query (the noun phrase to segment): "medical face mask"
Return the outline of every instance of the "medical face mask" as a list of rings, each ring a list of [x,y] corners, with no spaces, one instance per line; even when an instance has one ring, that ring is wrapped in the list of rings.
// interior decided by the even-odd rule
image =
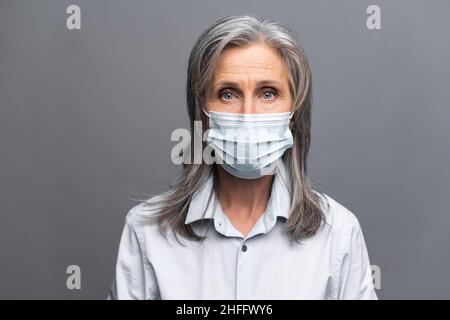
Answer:
[[[207,112],[203,109],[205,113],[209,118],[209,130],[207,136],[207,145],[214,150],[215,161],[221,165],[227,172],[237,177],[245,179],[255,179],[266,175],[273,174],[280,159],[286,150],[292,147],[293,143],[293,137],[289,127],[289,122],[292,116],[293,112],[262,114],[240,114],[217,112]]]

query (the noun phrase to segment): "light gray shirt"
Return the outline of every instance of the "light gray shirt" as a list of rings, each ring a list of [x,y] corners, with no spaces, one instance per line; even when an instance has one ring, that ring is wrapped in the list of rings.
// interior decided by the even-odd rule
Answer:
[[[206,183],[193,197],[185,221],[198,234],[207,236],[203,242],[182,240],[182,245],[176,241],[173,233],[169,233],[167,241],[159,232],[156,225],[141,222],[141,218],[157,211],[157,206],[138,204],[128,212],[120,241],[114,279],[107,299],[377,299],[373,284],[371,267],[367,250],[360,224],[354,214],[327,195],[323,195],[330,205],[325,211],[326,222],[314,236],[304,240],[299,244],[291,243],[285,229],[285,222],[289,218],[290,198],[286,177],[287,173],[283,166],[279,166],[274,179],[271,195],[265,211],[246,238],[234,227],[223,211],[214,194],[212,177]],[[162,194],[146,201],[151,204],[153,199],[161,199]],[[213,192],[210,206],[207,198]]]

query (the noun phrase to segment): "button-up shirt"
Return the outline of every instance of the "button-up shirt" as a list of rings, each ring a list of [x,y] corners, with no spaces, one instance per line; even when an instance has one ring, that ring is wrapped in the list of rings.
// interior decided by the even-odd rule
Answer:
[[[285,228],[290,212],[290,197],[286,169],[281,164],[275,175],[269,200],[266,209],[247,236],[243,236],[233,225],[223,211],[213,189],[213,175],[208,179],[204,186],[192,198],[185,221],[198,235],[207,235],[204,241],[182,240],[178,242],[173,233],[169,232],[166,239],[159,231],[156,225],[142,222],[142,217],[157,213],[158,207],[153,200],[161,200],[164,195],[157,196],[135,206],[128,212],[120,241],[114,279],[107,299],[377,299],[373,284],[371,267],[363,234],[358,220],[353,213],[326,194],[319,194],[330,206],[323,206],[326,221],[313,236],[302,240],[300,244],[291,242]]]

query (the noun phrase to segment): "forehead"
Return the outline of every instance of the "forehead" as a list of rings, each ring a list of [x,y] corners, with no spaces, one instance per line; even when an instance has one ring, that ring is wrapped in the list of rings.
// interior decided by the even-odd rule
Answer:
[[[221,53],[218,59],[213,72],[213,84],[223,80],[231,80],[236,81],[252,79],[256,80],[270,80],[287,81],[288,77],[287,70],[281,57],[275,50],[266,44],[253,44],[245,46],[228,48]]]

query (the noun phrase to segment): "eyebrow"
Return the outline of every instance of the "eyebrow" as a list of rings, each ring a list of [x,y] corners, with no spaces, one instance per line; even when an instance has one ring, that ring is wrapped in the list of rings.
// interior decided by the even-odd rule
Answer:
[[[257,82],[257,87],[271,86],[275,86],[279,88],[281,88],[281,83],[275,80],[262,80]],[[240,87],[239,83],[235,82],[226,81],[224,82],[219,82],[214,86],[215,88],[220,87],[227,87],[235,89],[240,89]]]

